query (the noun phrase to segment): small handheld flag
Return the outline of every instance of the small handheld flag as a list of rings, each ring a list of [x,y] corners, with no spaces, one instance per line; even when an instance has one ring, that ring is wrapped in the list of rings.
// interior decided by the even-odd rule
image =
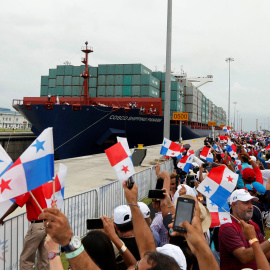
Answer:
[[[161,149],[160,154],[163,155],[177,157],[180,155],[181,151],[181,147],[180,145],[165,138],[164,138]]]

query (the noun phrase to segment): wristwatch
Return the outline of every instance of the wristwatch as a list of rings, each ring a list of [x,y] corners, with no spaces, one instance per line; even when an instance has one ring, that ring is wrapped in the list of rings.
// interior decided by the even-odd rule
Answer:
[[[49,252],[48,253],[48,259],[51,260],[55,258],[56,256],[60,256],[60,252],[56,253],[56,252],[51,251]]]
[[[252,245],[254,243],[260,241],[256,238],[251,239],[249,240],[249,244]]]
[[[81,245],[81,241],[79,237],[77,236],[73,236],[70,241],[68,245],[62,247],[65,252],[69,252],[79,249]]]

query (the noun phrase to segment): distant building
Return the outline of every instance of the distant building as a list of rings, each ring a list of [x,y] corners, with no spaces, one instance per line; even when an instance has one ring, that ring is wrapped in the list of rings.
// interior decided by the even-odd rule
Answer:
[[[1,108],[0,106],[0,128],[3,129],[29,129],[31,128],[31,124],[20,114],[16,111],[11,111],[10,109],[6,108]]]

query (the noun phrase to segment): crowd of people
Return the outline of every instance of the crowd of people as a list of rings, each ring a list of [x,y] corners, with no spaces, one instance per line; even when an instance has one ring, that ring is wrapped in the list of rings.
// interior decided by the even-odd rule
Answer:
[[[194,158],[190,172],[186,173],[177,167],[177,161],[174,157],[175,171],[169,175],[167,171],[160,171],[160,166],[156,165],[157,184],[156,188],[162,190],[163,198],[152,198],[152,207],[148,207],[144,202],[138,202],[138,189],[135,183],[131,189],[125,180],[122,185],[125,194],[126,204],[115,207],[112,217],[100,216],[104,228],[91,230],[81,239],[73,234],[67,218],[62,212],[55,208],[47,208],[38,216],[38,210],[31,198],[24,195],[17,199],[9,211],[0,219],[0,223],[4,224],[4,218],[18,207],[25,204],[29,208],[27,212],[31,225],[21,258],[21,269],[32,269],[35,251],[39,249],[37,269],[64,269],[60,257],[59,245],[66,256],[72,269],[140,269],[184,270],[205,269],[269,269],[270,249],[270,238],[265,240],[265,232],[270,229],[270,217],[269,213],[270,199],[270,149],[268,153],[270,140],[267,135],[259,134],[239,134],[235,133],[215,140],[205,139],[205,146],[211,149],[214,159],[211,163],[197,157]],[[236,187],[228,199],[230,206],[231,222],[210,229],[211,217],[206,202],[206,197],[197,190],[212,169],[223,165],[239,175]],[[195,201],[194,214],[191,223],[185,221],[179,225],[187,232],[173,231],[177,200],[180,197],[188,198]],[[233,143],[237,150],[237,154],[230,154],[227,146]],[[156,212],[153,219],[150,208]]]

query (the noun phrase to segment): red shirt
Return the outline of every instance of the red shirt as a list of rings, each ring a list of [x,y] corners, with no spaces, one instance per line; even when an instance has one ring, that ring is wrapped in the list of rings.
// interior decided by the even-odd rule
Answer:
[[[29,192],[27,193],[26,193],[17,197],[15,203],[21,207],[22,207],[26,204],[27,219],[30,221],[37,220],[38,220],[38,216],[42,213],[36,203],[32,197]],[[42,209],[48,208],[43,194],[42,187],[42,185],[34,190],[32,190],[32,193],[38,202]]]
[[[221,225],[219,232],[219,237],[220,259],[220,270],[237,270],[245,268],[249,268],[257,270],[257,265],[255,260],[246,264],[242,264],[233,254],[233,251],[237,249],[242,247],[249,248],[250,246],[249,242],[245,238],[242,232],[241,226],[238,223],[233,217],[232,219],[232,223],[228,223]],[[257,224],[250,220],[249,223],[254,226],[256,233],[256,237],[260,243],[264,242],[265,240]]]

